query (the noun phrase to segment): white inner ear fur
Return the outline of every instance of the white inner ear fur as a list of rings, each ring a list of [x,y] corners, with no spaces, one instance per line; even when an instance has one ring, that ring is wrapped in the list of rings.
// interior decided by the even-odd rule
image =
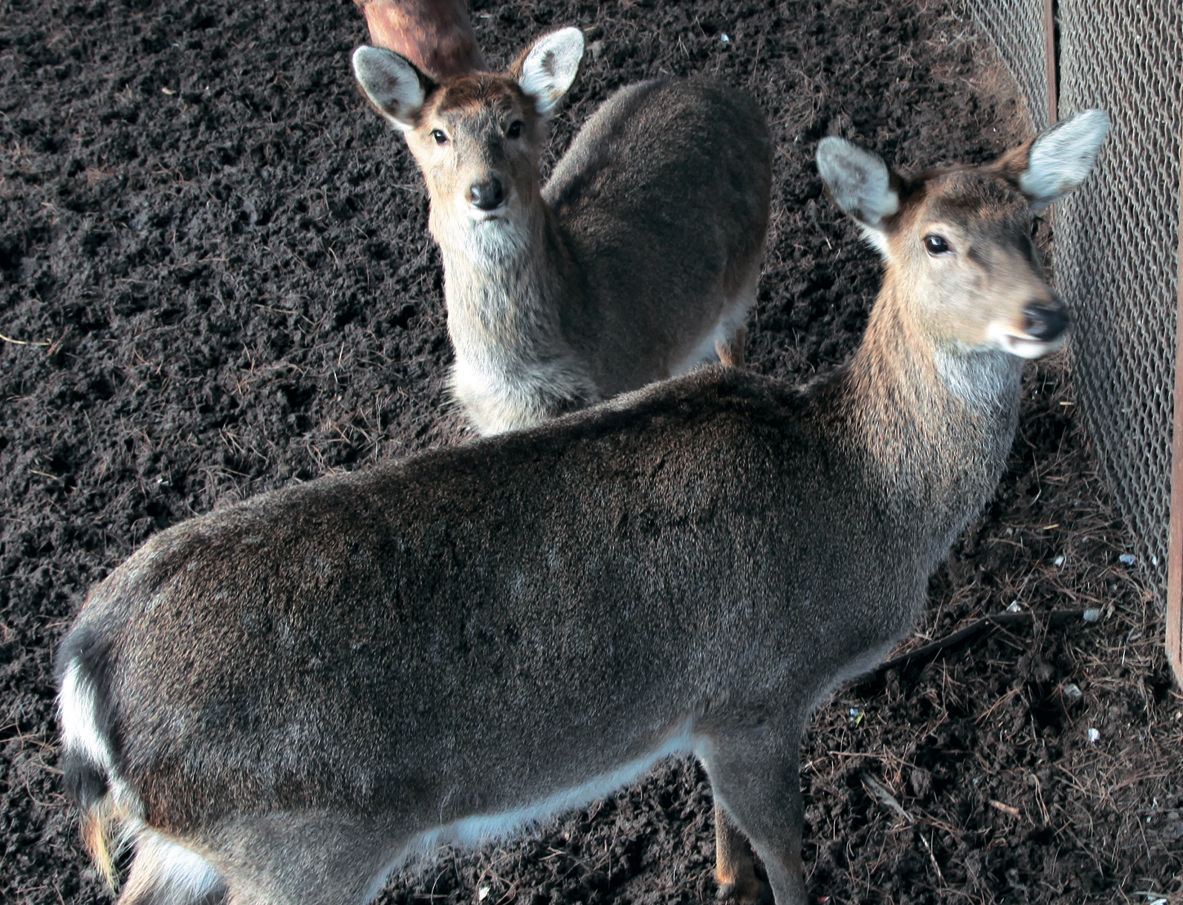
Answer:
[[[1054,126],[1037,137],[1030,150],[1028,170],[1020,177],[1019,188],[1031,199],[1034,211],[1042,210],[1075,188],[1087,177],[1095,162],[1098,151],[1109,130],[1109,118],[1103,110],[1095,109],[1083,112]]]
[[[577,74],[584,50],[584,37],[579,28],[569,27],[542,37],[532,47],[524,60],[519,85],[525,94],[533,99],[538,113],[545,117],[550,115],[559,101],[569,89]]]
[[[424,87],[416,70],[407,60],[388,50],[366,46],[362,46],[356,49],[352,57],[352,64],[356,80],[369,100],[383,116],[399,129],[405,131],[414,127],[414,118],[422,106],[426,96]]]
[[[819,172],[837,204],[860,224],[865,239],[882,254],[886,255],[888,247],[887,238],[881,227],[882,221],[898,212],[900,204],[898,194],[890,187],[890,172],[884,161],[876,155],[840,138],[828,137],[820,141],[816,155]]]

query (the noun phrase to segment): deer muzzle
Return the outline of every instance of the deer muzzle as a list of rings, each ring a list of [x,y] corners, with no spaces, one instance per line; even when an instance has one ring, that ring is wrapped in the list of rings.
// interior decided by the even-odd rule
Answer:
[[[500,179],[495,176],[488,179],[472,183],[469,189],[469,200],[472,206],[483,212],[491,212],[496,210],[505,202],[505,194],[503,185]]]
[[[1042,303],[1033,303],[1026,306],[1023,312],[1025,333],[1032,339],[1047,343],[1059,342],[1067,332],[1070,322],[1066,307],[1058,300],[1053,300],[1050,304]]]

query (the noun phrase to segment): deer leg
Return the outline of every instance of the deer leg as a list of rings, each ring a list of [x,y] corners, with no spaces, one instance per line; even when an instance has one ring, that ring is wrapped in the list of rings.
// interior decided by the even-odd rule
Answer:
[[[712,736],[699,753],[711,782],[717,809],[721,807],[734,825],[720,836],[718,853],[723,854],[722,845],[728,845],[726,857],[732,865],[744,870],[742,857],[736,855],[735,835],[743,834],[762,861],[776,905],[807,905],[801,850],[803,811],[798,763],[799,727],[764,725]]]
[[[716,803],[714,808],[716,840],[716,874],[719,898],[740,905],[755,905],[759,903],[771,903],[771,894],[768,885],[757,876],[753,855],[747,840],[721,805]]]
[[[715,344],[716,353],[721,363],[728,366],[741,368],[744,364],[744,349],[746,341],[746,327],[739,326],[732,337],[726,340],[717,340]]]

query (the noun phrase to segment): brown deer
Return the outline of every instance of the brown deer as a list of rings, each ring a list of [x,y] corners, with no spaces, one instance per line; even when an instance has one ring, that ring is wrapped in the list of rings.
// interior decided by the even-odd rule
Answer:
[[[372,44],[394,51],[412,62],[418,70],[438,79],[465,74],[486,67],[471,25],[466,5],[462,0],[354,0],[365,16]]]
[[[830,192],[883,252],[887,271],[862,344],[847,366],[800,387],[728,368],[706,368],[535,427],[273,492],[179,524],[157,535],[92,591],[61,647],[58,662],[65,782],[84,813],[85,839],[109,874],[113,837],[134,841],[134,858],[120,903],[364,903],[396,864],[441,842],[477,842],[603,795],[672,753],[692,753],[704,764],[718,804],[753,845],[778,905],[805,904],[797,749],[811,712],[837,684],[870,667],[910,630],[924,605],[927,581],[957,535],[993,492],[1016,427],[1022,363],[1062,344],[1069,319],[1042,276],[1029,236],[1031,212],[1076,187],[1088,173],[1109,125],[1103,112],[1089,110],[982,167],[957,166],[910,178],[890,171],[877,156],[835,137],[820,143],[817,162]],[[762,891],[752,873],[744,897]]]
[[[769,216],[772,145],[763,115],[749,97],[704,80],[655,80],[629,86],[611,97],[583,127],[543,188],[538,167],[548,119],[576,77],[585,44],[579,28],[566,28],[538,39],[505,74],[475,72],[438,81],[390,50],[362,46],[353,55],[353,70],[366,99],[403,134],[426,180],[430,203],[429,226],[443,257],[449,332],[455,355],[450,388],[480,434],[521,428],[692,368],[714,356],[729,364],[742,364],[745,317],[755,298]]]

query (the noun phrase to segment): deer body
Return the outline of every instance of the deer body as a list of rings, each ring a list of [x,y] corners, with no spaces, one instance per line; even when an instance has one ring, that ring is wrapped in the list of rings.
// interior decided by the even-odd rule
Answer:
[[[804,905],[798,747],[811,711],[838,683],[869,667],[909,631],[923,606],[928,578],[957,534],[992,494],[1015,429],[1022,362],[1061,343],[1067,320],[1031,258],[1025,210],[1037,197],[1013,187],[1047,146],[1083,148],[1084,165],[1057,162],[1057,196],[1083,179],[1106,129],[1103,114],[1092,113],[985,168],[940,172],[902,187],[876,158],[834,138],[823,143],[818,160],[836,198],[882,241],[889,269],[862,346],[847,367],[800,388],[728,368],[702,370],[534,428],[264,495],[173,527],[152,539],[92,592],[59,652],[65,774],[100,862],[113,825],[127,827],[138,846],[122,905],[172,893],[177,901],[361,903],[373,895],[391,867],[424,846],[500,833],[608,791],[669,753],[690,752],[704,763],[718,804],[761,855],[778,905]],[[979,282],[996,258],[1008,266],[997,293]],[[944,298],[924,285],[961,286]],[[967,207],[984,221],[966,229]]]
[[[354,53],[354,68],[359,84],[375,108],[404,133],[425,178],[431,202],[430,229],[442,252],[450,338],[456,355],[451,389],[480,433],[520,428],[666,377],[682,373],[718,354],[726,363],[742,363],[744,319],[754,301],[769,213],[771,146],[763,116],[749,97],[703,80],[656,80],[626,87],[612,97],[580,131],[544,189],[538,165],[546,118],[574,79],[583,50],[582,34],[573,27],[545,36],[507,74],[473,73],[436,83],[398,55],[366,46]]]

